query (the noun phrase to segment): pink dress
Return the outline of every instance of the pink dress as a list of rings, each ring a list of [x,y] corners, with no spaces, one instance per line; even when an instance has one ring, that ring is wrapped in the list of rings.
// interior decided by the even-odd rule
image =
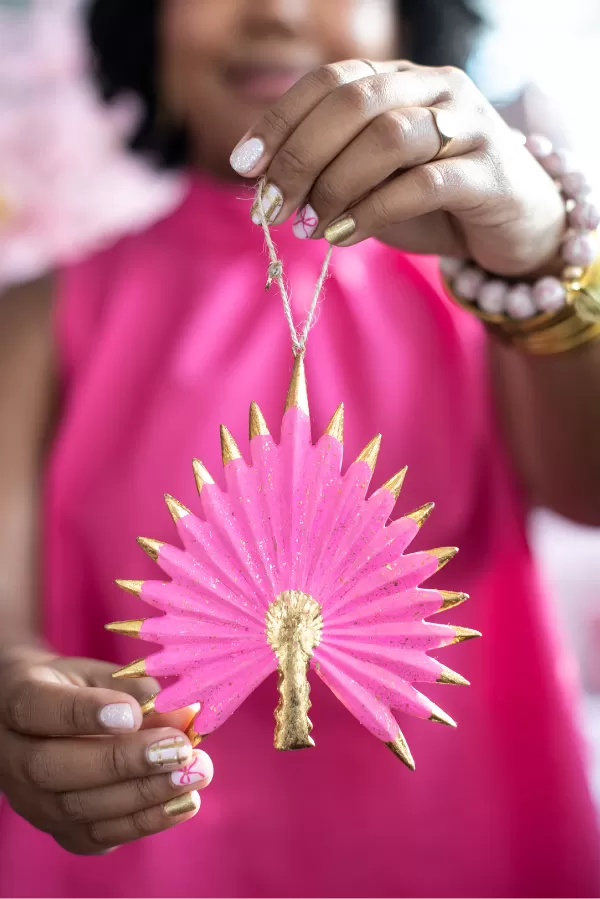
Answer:
[[[600,895],[599,833],[584,773],[584,750],[571,718],[575,697],[546,601],[541,597],[525,537],[524,514],[502,449],[489,396],[485,337],[476,321],[444,300],[432,260],[410,258],[372,242],[337,254],[306,359],[314,434],[321,433],[339,402],[346,401],[346,458],[354,458],[376,432],[385,434],[375,484],[409,464],[409,474],[398,505],[405,513],[433,498],[438,508],[419,536],[420,548],[458,544],[462,553],[438,576],[437,585],[470,592],[472,601],[439,619],[481,629],[485,638],[443,650],[438,657],[472,681],[470,689],[433,685],[427,694],[459,722],[457,730],[405,717],[400,722],[418,765],[414,775],[358,724],[318,679],[312,685],[315,750],[278,754],[272,747],[277,683],[268,679],[207,744],[217,772],[196,820],[97,860],[70,856],[2,805],[0,809],[0,896],[349,897],[592,897]],[[45,630],[58,651],[126,662],[140,654],[138,645],[102,630],[105,621],[146,616],[148,608],[112,585],[115,578],[156,578],[156,568],[134,543],[138,534],[174,541],[173,524],[161,498],[166,491],[194,509],[193,457],[200,456],[212,473],[220,469],[218,426],[223,420],[245,448],[248,406],[256,398],[276,435],[291,367],[289,339],[278,296],[264,291],[266,264],[260,232],[252,226],[238,191],[197,180],[184,204],[171,217],[65,272],[56,309],[56,338],[62,370],[63,416],[48,472],[46,528]],[[285,227],[276,234],[300,318],[325,253],[322,242],[297,242]]]

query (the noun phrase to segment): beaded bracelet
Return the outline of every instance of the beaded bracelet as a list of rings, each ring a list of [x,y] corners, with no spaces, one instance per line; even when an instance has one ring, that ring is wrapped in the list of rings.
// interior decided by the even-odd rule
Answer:
[[[551,142],[545,137],[533,134],[524,144],[557,184],[565,203],[568,221],[568,230],[562,245],[563,272],[561,278],[546,276],[531,284],[506,280],[489,274],[471,262],[448,258],[440,260],[440,269],[449,292],[455,300],[482,319],[497,335],[516,343],[534,354],[561,352],[584,343],[600,334],[600,262],[597,230],[600,225],[600,208],[590,201],[591,187],[585,176],[575,166],[572,155],[567,151],[554,151]]]

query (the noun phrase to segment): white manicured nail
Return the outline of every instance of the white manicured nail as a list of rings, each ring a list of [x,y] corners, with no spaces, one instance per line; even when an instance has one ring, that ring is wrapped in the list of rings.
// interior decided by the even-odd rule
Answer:
[[[99,711],[99,721],[105,727],[111,729],[130,730],[135,727],[135,722],[132,707],[127,703],[114,703],[106,706]]]
[[[262,206],[266,219],[269,224],[273,223],[277,217],[283,205],[283,196],[280,190],[273,184],[268,184],[263,191],[262,198]],[[261,218],[253,205],[252,218],[253,223],[257,225],[261,225]]]
[[[174,738],[167,738],[150,745],[147,752],[148,759],[151,764],[160,767],[175,765],[180,766],[184,765],[191,760],[192,752],[192,747],[188,740],[182,737],[176,737]]]
[[[234,150],[230,158],[230,163],[232,167],[238,174],[247,175],[255,168],[263,155],[265,151],[265,146],[263,141],[258,138],[250,138],[239,145]]]
[[[171,780],[174,786],[178,788],[184,786],[198,783],[208,778],[213,772],[212,763],[206,753],[198,750],[194,752],[191,762],[171,774]]]
[[[293,224],[293,233],[299,239],[307,239],[311,237],[317,229],[319,222],[319,218],[315,210],[310,204],[307,204],[299,210]]]

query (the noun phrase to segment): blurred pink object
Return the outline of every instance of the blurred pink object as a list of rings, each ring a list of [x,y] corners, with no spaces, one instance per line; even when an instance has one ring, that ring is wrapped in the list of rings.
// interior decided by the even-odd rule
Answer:
[[[184,184],[178,177],[156,174],[148,164],[125,151],[126,138],[135,129],[138,112],[135,102],[126,97],[109,107],[102,102],[89,75],[89,57],[81,20],[82,0],[32,0],[18,4],[0,5],[0,287],[36,277],[58,264],[71,261],[129,231],[138,229],[171,210],[181,197]]]
[[[194,726],[196,734],[211,735],[271,673],[280,673],[275,747],[282,750],[311,747],[307,670],[309,665],[368,731],[390,747],[410,769],[415,765],[392,710],[454,726],[454,721],[412,684],[469,683],[427,654],[480,634],[476,631],[444,624],[425,623],[424,619],[464,602],[465,594],[419,589],[419,585],[437,573],[458,551],[452,548],[405,553],[434,507],[430,502],[413,513],[388,524],[406,475],[405,468],[366,498],[382,440],[377,435],[342,476],[344,406],[340,406],[315,446],[312,442],[303,359],[296,358],[279,444],[274,441],[256,404],[250,410],[250,467],[227,430],[221,429],[227,491],[223,492],[199,462],[194,463],[203,517],[199,518],[168,495],[167,501],[184,548],[140,541],[172,582],[119,582],[121,586],[159,609],[163,615],[136,622],[117,622],[108,627],[112,632],[134,635],[165,648],[147,657],[144,670],[153,677],[178,676],[178,682],[161,691],[156,700],[156,711],[168,712],[201,702]],[[119,675],[128,676],[129,665]]]

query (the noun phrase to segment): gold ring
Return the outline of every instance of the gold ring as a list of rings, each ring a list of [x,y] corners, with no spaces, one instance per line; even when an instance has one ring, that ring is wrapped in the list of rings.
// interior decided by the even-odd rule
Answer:
[[[374,64],[370,61],[366,59],[359,60],[372,69],[375,74],[378,75],[380,74]]]
[[[449,112],[432,107],[428,107],[433,117],[440,140],[440,149],[433,158],[435,160],[452,155],[452,151],[451,147],[457,136],[456,129],[453,122],[453,118]]]

